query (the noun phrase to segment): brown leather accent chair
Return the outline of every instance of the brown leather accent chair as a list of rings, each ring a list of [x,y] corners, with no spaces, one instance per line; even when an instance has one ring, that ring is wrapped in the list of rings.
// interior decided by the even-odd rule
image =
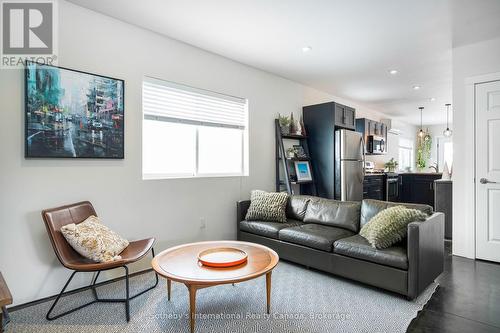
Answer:
[[[114,303],[119,302],[125,303],[126,317],[128,322],[130,319],[130,300],[156,287],[158,283],[158,277],[155,272],[155,284],[148,288],[131,297],[129,291],[129,271],[127,265],[142,259],[150,250],[154,258],[154,251],[153,246],[156,239],[152,238],[140,240],[130,242],[128,247],[120,254],[121,260],[99,263],[83,257],[74,250],[65,239],[60,230],[62,226],[73,223],[79,224],[92,215],[97,216],[92,204],[87,201],[77,203],[55,208],[43,210],[42,215],[44,222],[56,256],[63,266],[73,271],[73,272],[46,315],[47,320],[54,320],[90,305],[99,302],[110,302]],[[94,300],[78,307],[57,315],[51,316],[52,311],[64,293],[69,284],[77,272],[97,272],[89,287],[92,291],[94,296]],[[126,299],[103,299],[98,297],[96,289],[96,283],[101,271],[109,270],[122,267],[125,271],[126,295]]]

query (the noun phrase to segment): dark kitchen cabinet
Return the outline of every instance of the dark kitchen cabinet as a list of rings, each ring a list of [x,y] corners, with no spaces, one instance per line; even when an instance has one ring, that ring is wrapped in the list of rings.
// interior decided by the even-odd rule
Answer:
[[[373,122],[373,123],[374,128],[373,135],[377,136],[381,136],[381,123],[375,122]]]
[[[388,132],[387,127],[384,123],[380,123],[380,134],[381,132],[380,136],[384,137],[387,143],[387,136]]]
[[[355,109],[341,104],[335,103],[335,126],[338,127],[354,130],[356,125],[355,122]]]
[[[434,209],[434,198],[435,186],[434,181],[441,178],[441,174],[426,174],[411,173],[407,174],[399,174],[400,198],[401,202],[411,203],[426,204],[432,206]]]
[[[363,199],[368,199],[385,200],[385,175],[369,175],[365,176],[363,184]]]
[[[452,180],[438,180],[434,182],[435,186],[435,212],[441,212],[445,214],[445,239],[452,239],[452,210],[453,212],[452,205],[453,202],[452,197]]]
[[[355,120],[356,124],[356,131],[360,132],[360,133],[364,134],[365,138],[370,135],[381,137],[387,140],[387,126],[383,123],[372,120],[365,118],[359,118]]]
[[[355,120],[355,128],[357,132],[362,133],[366,143],[368,143],[368,136],[372,136],[377,137],[383,139],[386,144],[387,142],[387,135],[388,131],[387,126],[383,123],[375,121],[370,119],[364,118],[359,118]],[[380,154],[380,152],[374,153],[369,153],[367,148],[367,155],[374,154]],[[387,144],[384,150],[382,153],[387,153]]]
[[[453,234],[453,183],[449,180],[441,180],[443,179],[434,181],[434,187],[435,191],[434,196],[434,210],[437,212],[444,213],[444,238],[451,239]]]

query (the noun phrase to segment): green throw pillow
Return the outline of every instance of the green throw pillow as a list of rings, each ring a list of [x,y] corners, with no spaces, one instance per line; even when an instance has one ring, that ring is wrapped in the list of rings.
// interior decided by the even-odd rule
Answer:
[[[360,234],[363,237],[374,247],[378,249],[382,249],[387,248],[401,240],[407,235],[407,227],[409,223],[417,221],[425,221],[428,216],[426,213],[416,209],[410,209],[403,206],[395,206],[381,211],[362,227]]]
[[[267,192],[259,190],[255,190],[251,192],[251,202],[246,215],[246,220],[256,220],[278,222],[284,223],[287,221],[286,216],[286,208],[288,197],[288,193],[278,192]]]

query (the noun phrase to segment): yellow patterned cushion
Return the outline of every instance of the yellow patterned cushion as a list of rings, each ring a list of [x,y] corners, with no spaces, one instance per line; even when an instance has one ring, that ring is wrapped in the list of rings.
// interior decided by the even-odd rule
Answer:
[[[99,219],[95,216],[90,216],[84,222],[77,224],[69,224],[62,227],[61,232],[70,245],[82,256],[97,262],[104,262],[122,259],[119,255],[130,243],[126,240],[107,227],[100,223]]]

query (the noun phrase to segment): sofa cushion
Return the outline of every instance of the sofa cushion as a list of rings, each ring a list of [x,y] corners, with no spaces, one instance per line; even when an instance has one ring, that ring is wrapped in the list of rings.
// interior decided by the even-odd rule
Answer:
[[[260,221],[249,221],[245,220],[240,222],[240,230],[243,231],[262,236],[278,239],[278,232],[284,228],[297,226],[302,224],[303,222],[291,219],[287,219],[289,220],[285,223],[276,222]]]
[[[304,218],[308,204],[312,197],[304,195],[291,195],[288,199],[286,210],[287,217],[293,219],[302,221]]]
[[[342,255],[384,265],[406,270],[408,269],[408,260],[406,246],[402,243],[395,244],[394,246],[384,249],[379,249],[373,248],[367,240],[358,234],[350,237],[337,240],[334,244],[333,252]]]
[[[279,240],[285,241],[317,249],[329,252],[331,252],[333,243],[338,239],[348,237],[354,234],[354,233],[346,229],[317,224],[303,224],[298,226],[285,228],[279,231]]]
[[[288,194],[284,192],[267,192],[259,190],[253,190],[251,193],[251,202],[246,215],[246,220],[279,222],[284,223],[287,221],[286,216],[286,207],[288,199]]]
[[[380,249],[387,248],[400,241],[407,235],[408,223],[419,221],[421,222],[426,220],[428,216],[426,213],[416,209],[411,209],[398,205],[381,211],[362,227],[359,234],[366,239],[374,247]]]
[[[398,203],[382,201],[370,199],[366,199],[362,201],[361,210],[360,227],[362,227],[372,219],[376,215],[381,211],[387,208],[398,206],[403,206],[407,208],[420,210],[430,216],[433,212],[433,208],[431,206],[422,204]]]
[[[360,210],[360,203],[358,202],[341,201],[319,198],[312,198],[307,206],[306,213],[304,219],[304,223],[315,223],[338,227],[340,227],[352,231],[356,233],[359,232]]]

